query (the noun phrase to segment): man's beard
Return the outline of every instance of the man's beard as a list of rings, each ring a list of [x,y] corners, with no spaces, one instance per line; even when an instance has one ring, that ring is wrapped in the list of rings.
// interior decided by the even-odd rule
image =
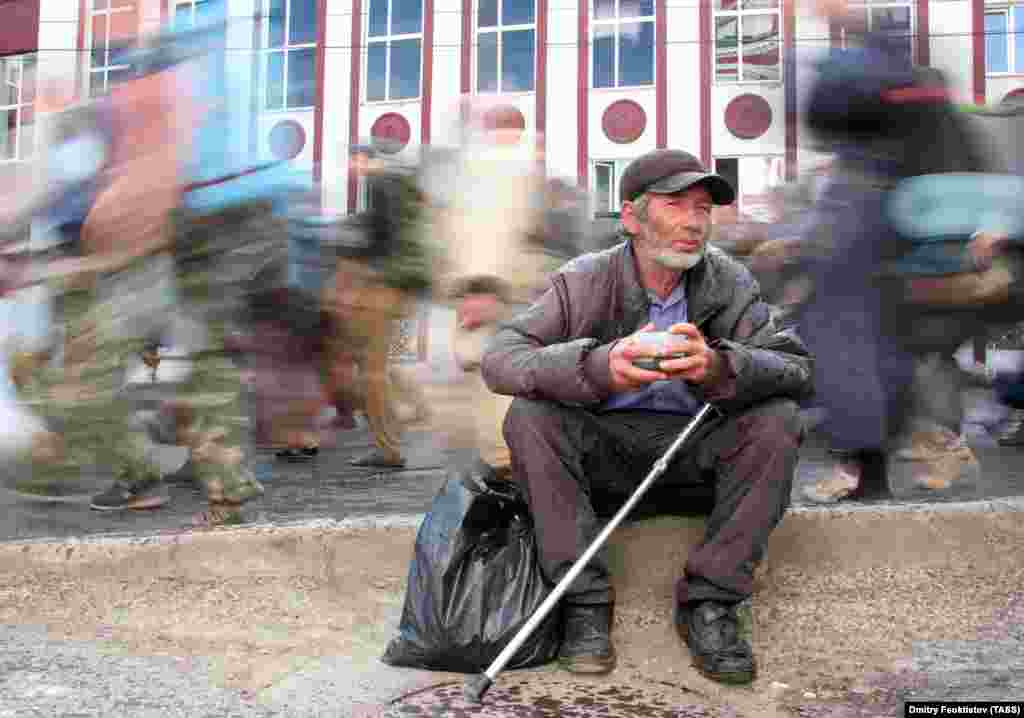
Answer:
[[[679,252],[667,249],[660,250],[653,257],[655,262],[665,268],[676,271],[684,271],[691,268],[700,262],[704,255],[704,247],[702,244],[701,248],[693,252]]]
[[[653,249],[652,258],[655,263],[670,271],[685,271],[699,263],[704,256],[706,245],[704,241],[707,235],[707,231],[701,232],[694,231],[658,218],[651,218],[647,225],[647,237]],[[673,239],[683,237],[702,240],[698,249],[691,252],[678,251],[671,248]]]

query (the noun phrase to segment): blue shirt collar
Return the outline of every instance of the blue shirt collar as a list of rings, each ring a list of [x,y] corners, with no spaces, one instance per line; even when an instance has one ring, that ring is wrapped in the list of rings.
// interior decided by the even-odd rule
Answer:
[[[686,300],[686,289],[687,273],[684,272],[676,286],[667,298],[663,300],[654,292],[650,290],[646,290],[651,304],[657,305],[663,309],[668,309]]]

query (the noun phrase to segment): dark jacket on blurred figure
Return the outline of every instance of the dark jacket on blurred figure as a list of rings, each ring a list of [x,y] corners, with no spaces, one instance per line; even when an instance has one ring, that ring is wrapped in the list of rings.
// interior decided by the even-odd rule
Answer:
[[[834,449],[850,451],[877,450],[901,427],[914,378],[914,354],[926,348],[908,346],[903,339],[914,334],[908,311],[901,311],[902,292],[899,282],[882,282],[878,275],[880,267],[909,249],[885,218],[885,201],[889,190],[902,179],[935,172],[979,171],[985,168],[963,124],[947,98],[941,75],[933,70],[912,68],[905,45],[880,33],[866,33],[862,48],[833,51],[819,67],[819,75],[809,100],[805,122],[827,149],[835,152],[834,173],[819,202],[806,239],[808,246],[825,249],[808,266],[816,289],[801,316],[801,333],[815,358],[816,403],[830,412],[823,428]]]

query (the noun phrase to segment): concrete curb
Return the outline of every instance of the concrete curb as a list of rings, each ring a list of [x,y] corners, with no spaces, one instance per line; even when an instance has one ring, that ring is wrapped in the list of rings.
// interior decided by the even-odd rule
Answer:
[[[11,539],[0,541],[0,547],[43,544],[87,545],[168,543],[174,536],[201,535],[221,535],[231,531],[260,532],[284,530],[332,531],[386,529],[417,529],[425,517],[425,513],[366,515],[342,519],[319,518],[267,523],[248,523],[240,527],[209,530],[180,529],[148,533],[113,532],[76,537],[38,537],[27,539]],[[794,505],[787,510],[787,515],[824,515],[833,516],[918,513],[948,514],[969,513],[987,514],[1024,512],[1024,496],[970,501],[942,502],[901,502],[845,503],[833,505]]]

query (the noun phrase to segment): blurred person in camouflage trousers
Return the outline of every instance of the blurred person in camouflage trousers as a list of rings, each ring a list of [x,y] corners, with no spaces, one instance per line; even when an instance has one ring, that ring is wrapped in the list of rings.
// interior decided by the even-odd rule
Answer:
[[[130,407],[120,399],[125,364],[140,353],[150,332],[166,308],[170,283],[169,240],[163,220],[176,202],[178,149],[181,141],[176,125],[186,107],[178,103],[165,71],[138,76],[112,89],[111,95],[95,103],[105,111],[107,141],[100,171],[94,174],[92,193],[81,191],[83,221],[64,223],[74,229],[79,247],[74,256],[44,263],[43,274],[55,292],[64,335],[61,366],[37,362],[33,367],[15,366],[15,379],[28,403],[60,431],[43,433],[34,438],[31,454],[32,479],[21,482],[20,490],[43,494],[62,493],[83,466],[97,465],[114,473],[118,487],[125,486],[119,506],[110,505],[113,494],[95,499],[95,508],[152,508],[167,500],[159,485],[159,471],[149,458],[144,433],[129,429]],[[53,351],[43,352],[42,360],[51,360]]]
[[[395,162],[385,162],[373,146],[359,145],[352,148],[350,170],[359,174],[367,183],[368,209],[349,220],[341,234],[345,239],[334,244],[338,248],[336,268],[324,291],[323,303],[332,320],[328,366],[328,392],[342,416],[356,408],[364,411],[375,445],[373,450],[350,461],[354,466],[400,468],[405,465],[400,444],[403,425],[400,404],[413,405],[415,418],[425,418],[427,410],[421,390],[390,362],[399,336],[400,322],[411,317],[417,298],[431,287],[434,261],[430,233],[426,225],[425,200],[416,172]]]
[[[202,114],[185,92],[175,45],[163,38],[135,56],[137,75],[114,89],[109,98],[117,130],[103,184],[81,230],[84,258],[50,263],[49,274],[65,278],[64,315],[67,326],[63,367],[52,380],[45,371],[27,387],[36,405],[63,424],[62,434],[45,434],[33,449],[34,469],[46,477],[83,464],[88,457],[100,457],[100,465],[112,469],[115,480],[108,490],[94,497],[90,506],[99,510],[151,508],[167,502],[166,490],[150,454],[153,440],[190,447],[196,479],[205,490],[212,509],[201,518],[215,523],[235,516],[239,505],[263,492],[243,457],[239,438],[245,423],[240,400],[239,373],[225,353],[226,315],[234,297],[211,286],[210,277],[227,269],[245,273],[245,262],[223,261],[226,247],[259,246],[257,231],[274,234],[263,206],[234,208],[229,212],[198,214],[182,208],[181,156],[191,149],[190,131]],[[176,265],[180,288],[191,314],[202,325],[206,340],[190,344],[191,373],[180,396],[163,407],[155,423],[129,422],[132,408],[123,395],[125,365],[152,345],[153,334],[164,328],[156,323],[174,303]],[[232,274],[217,280],[230,283]]]

